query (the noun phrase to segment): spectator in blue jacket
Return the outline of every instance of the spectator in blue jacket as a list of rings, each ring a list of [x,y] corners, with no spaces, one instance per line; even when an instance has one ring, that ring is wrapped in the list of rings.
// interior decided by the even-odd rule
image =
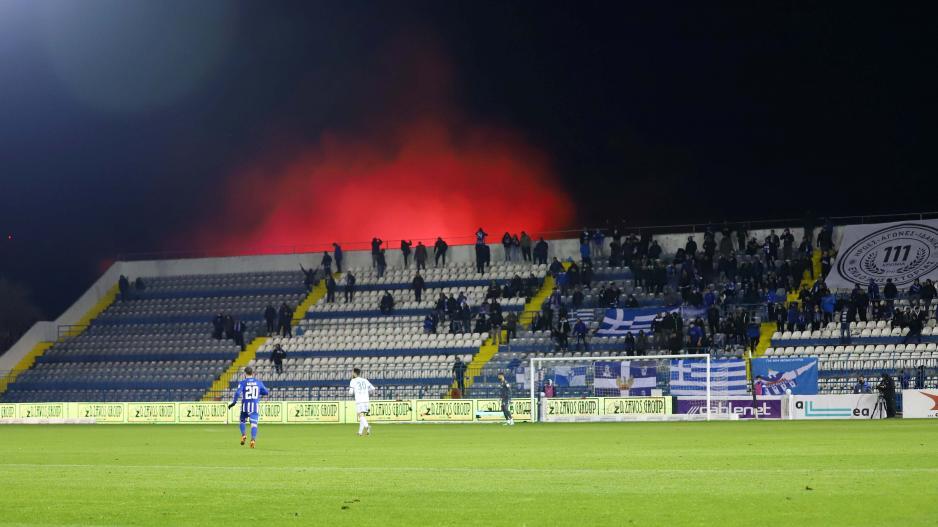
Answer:
[[[795,331],[799,322],[800,316],[801,314],[797,302],[792,302],[789,306],[787,317],[787,327],[788,331]]]
[[[821,307],[823,314],[823,319],[825,324],[830,323],[833,319],[836,302],[836,300],[833,294],[829,294],[821,298]]]
[[[871,302],[879,302],[881,299],[880,289],[878,285],[875,280],[871,278],[868,285],[867,289],[867,293]]]
[[[584,346],[586,351],[589,351],[589,347],[587,339],[587,335],[588,329],[586,325],[582,320],[578,318],[573,328],[573,333],[575,337],[576,341],[576,348],[579,352],[581,342]]]
[[[580,253],[582,262],[587,263],[591,263],[591,256],[590,258],[591,252],[589,242],[585,241],[580,243]]]
[[[336,266],[336,270],[341,273],[342,271],[343,251],[341,247],[338,243],[334,242],[332,243],[333,249],[333,256]]]

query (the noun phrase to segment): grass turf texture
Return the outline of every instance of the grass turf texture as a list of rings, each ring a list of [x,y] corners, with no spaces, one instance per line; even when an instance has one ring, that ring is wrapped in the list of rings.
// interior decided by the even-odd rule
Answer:
[[[930,421],[880,421],[549,424],[519,424],[512,428],[492,425],[376,425],[374,436],[358,438],[355,425],[261,425],[257,450],[239,446],[238,427],[193,425],[3,426],[0,471],[0,525],[354,525],[359,526],[434,525],[938,525],[938,426]]]

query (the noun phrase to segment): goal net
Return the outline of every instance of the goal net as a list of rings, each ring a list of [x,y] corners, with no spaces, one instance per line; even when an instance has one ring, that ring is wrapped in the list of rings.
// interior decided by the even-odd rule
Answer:
[[[531,407],[542,421],[614,421],[637,420],[708,420],[720,417],[709,411],[712,395],[727,395],[732,391],[746,393],[745,363],[739,361],[743,371],[720,368],[717,386],[714,386],[714,362],[708,354],[689,355],[560,357],[531,357],[523,375],[518,376],[530,393]],[[701,399],[703,410],[692,414],[687,413],[679,414],[672,411],[673,396],[693,397]]]

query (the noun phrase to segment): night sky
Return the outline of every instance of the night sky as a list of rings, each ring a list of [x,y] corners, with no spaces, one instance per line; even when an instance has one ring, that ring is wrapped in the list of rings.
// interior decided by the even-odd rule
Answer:
[[[824,216],[935,210],[935,139],[938,48],[933,13],[910,4],[834,3],[724,5],[698,2],[361,2],[63,1],[7,0],[0,2],[0,275],[28,286],[47,318],[57,317],[120,254],[175,250],[236,250],[271,245],[360,242],[374,234],[386,238],[469,234],[477,223],[488,228],[537,231],[624,219],[633,225],[802,217],[807,209]]]

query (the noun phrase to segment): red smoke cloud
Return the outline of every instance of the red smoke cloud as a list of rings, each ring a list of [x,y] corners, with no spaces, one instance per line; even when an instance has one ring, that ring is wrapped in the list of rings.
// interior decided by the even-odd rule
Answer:
[[[270,155],[233,175],[226,184],[225,208],[220,220],[197,232],[195,243],[200,249],[231,254],[288,245],[321,250],[336,240],[348,249],[364,248],[374,236],[390,241],[403,239],[432,240],[441,235],[452,244],[469,243],[480,225],[497,241],[505,231],[535,235],[546,230],[569,227],[574,217],[573,205],[553,175],[548,158],[508,129],[472,124],[456,108],[451,99],[457,82],[449,62],[442,54],[439,40],[417,29],[392,40],[382,50],[365,85],[382,87],[369,93],[360,106],[366,109],[364,119],[349,115],[349,121],[370,132],[353,135],[324,134],[316,145]]]
[[[325,245],[334,240],[345,244],[347,249],[360,248],[375,235],[385,240],[446,238],[452,243],[468,243],[476,228],[483,227],[495,242],[504,231],[536,233],[570,226],[574,207],[553,176],[546,158],[511,133],[477,126],[457,133],[438,122],[428,120],[402,128],[381,146],[333,136],[323,137],[319,145],[281,162],[258,164],[236,175],[229,187],[225,226],[203,230],[197,239],[200,248],[230,253],[274,246]]]

